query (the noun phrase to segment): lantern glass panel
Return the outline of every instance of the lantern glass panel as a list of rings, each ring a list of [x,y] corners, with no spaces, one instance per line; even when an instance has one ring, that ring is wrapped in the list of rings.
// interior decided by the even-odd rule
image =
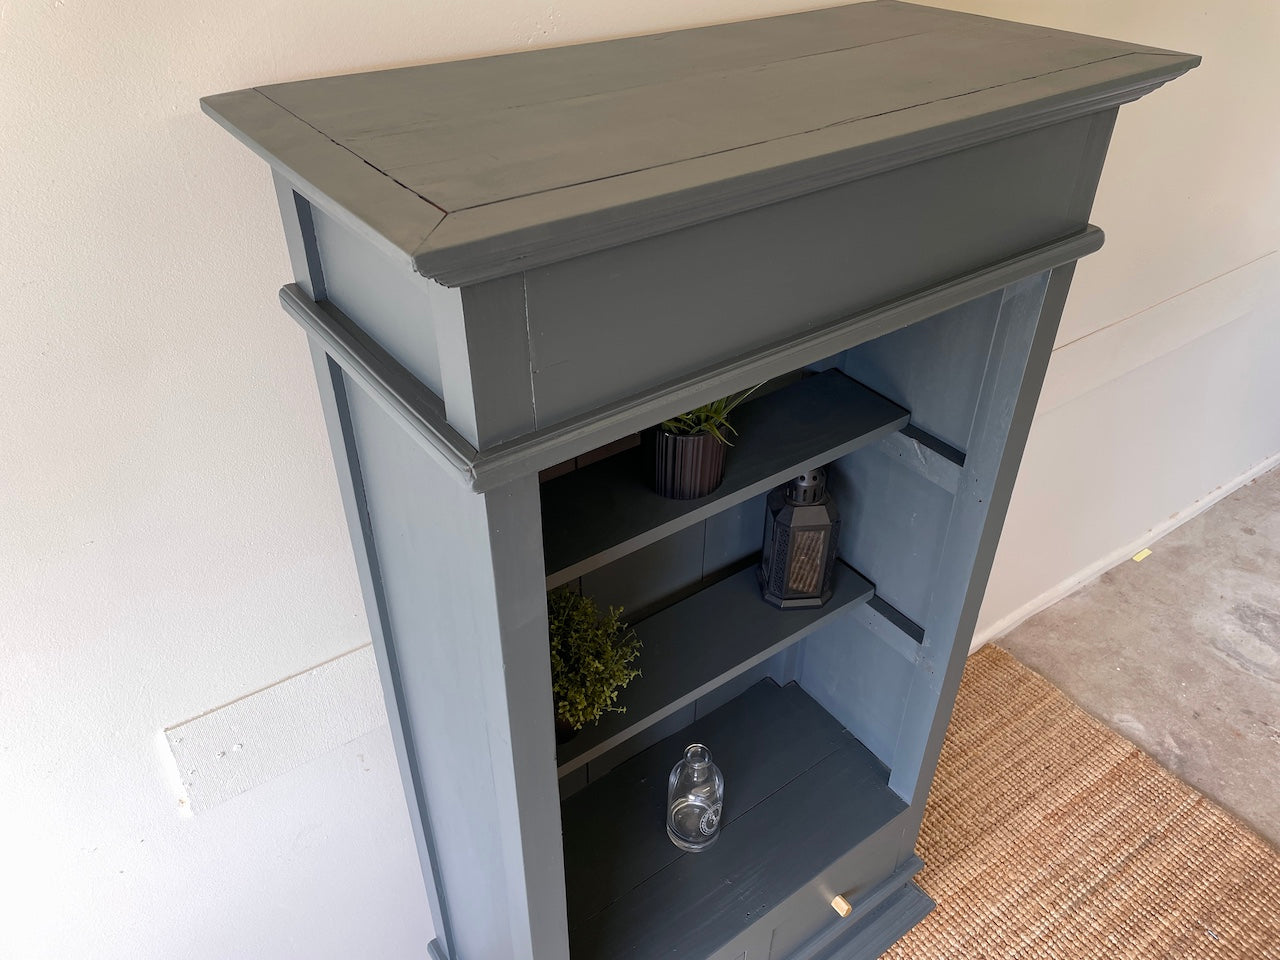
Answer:
[[[787,590],[789,594],[818,595],[825,570],[826,549],[828,528],[811,528],[793,531],[789,573],[787,577]]]

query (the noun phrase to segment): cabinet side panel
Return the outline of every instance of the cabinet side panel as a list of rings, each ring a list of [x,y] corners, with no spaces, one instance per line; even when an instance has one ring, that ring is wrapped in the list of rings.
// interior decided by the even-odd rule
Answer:
[[[334,458],[338,484],[351,537],[356,567],[364,600],[392,736],[429,903],[438,949],[447,954],[451,927],[425,798],[418,789],[419,773],[411,731],[403,720],[399,676],[382,587],[382,578],[365,508],[366,494],[352,427],[347,379],[338,364],[327,355],[323,346],[313,338],[310,344],[317,384]]]
[[[360,388],[348,393],[354,442],[364,481],[367,524],[379,566],[388,659],[393,665],[398,715],[414,766],[414,785],[432,842],[449,925],[452,960],[494,956],[533,960],[568,952],[552,725],[536,482],[533,477],[483,495],[473,494],[442,469]]]
[[[875,584],[877,596],[924,629],[923,643],[918,646],[901,636],[892,644],[884,632],[899,630],[869,609],[804,641],[802,683],[826,708],[848,725],[892,770],[891,786],[908,801],[922,806],[946,722],[954,689],[950,666],[963,663],[973,625],[966,612],[980,601],[1003,508],[1021,450],[1021,438],[1010,428],[1019,404],[1033,408],[1043,370],[1033,344],[1051,343],[1057,313],[1047,313],[1044,330],[1037,326],[1049,274],[1040,274],[1014,282],[1004,289],[847,351],[842,368],[912,411],[912,423],[954,447],[963,465],[941,472],[925,462],[921,448],[913,458],[881,444],[842,457],[832,474],[844,518],[840,553]]]
[[[883,763],[893,771],[897,761],[896,750],[907,692],[911,684],[914,666],[876,635],[866,622],[869,613],[864,609],[841,618],[801,641],[802,656],[799,682],[806,692],[853,734]]]
[[[430,281],[411,272],[406,265],[393,261],[316,206],[311,207],[315,240],[322,265],[327,297],[347,316],[356,322],[403,366],[439,397],[443,395],[440,365],[433,322]]]
[[[840,555],[876,585],[877,595],[919,625],[925,622],[954,505],[954,487],[948,487],[916,457],[902,458],[895,447],[882,443],[854,452],[839,460],[832,471],[832,486],[845,519],[841,532]],[[911,411],[911,427],[922,430],[957,450],[961,459],[968,446],[992,352],[992,346],[1004,293],[999,290],[844,352],[837,360],[842,371]]]
[[[1070,264],[1008,285],[1004,294],[990,360],[979,397],[974,424],[927,617],[925,640],[907,699],[891,786],[910,801],[915,833],[918,828],[959,683],[998,539],[1074,267]],[[904,845],[903,857],[911,855]]]

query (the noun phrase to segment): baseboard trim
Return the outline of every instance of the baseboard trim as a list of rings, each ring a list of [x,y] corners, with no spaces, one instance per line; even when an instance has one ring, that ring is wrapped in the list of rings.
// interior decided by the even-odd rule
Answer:
[[[970,654],[986,643],[1000,638],[1028,619],[1084,586],[1196,516],[1259,476],[1280,465],[1280,451],[1255,465],[1237,477],[1219,486],[1133,540],[1107,554],[987,627],[977,632],[970,646]]]

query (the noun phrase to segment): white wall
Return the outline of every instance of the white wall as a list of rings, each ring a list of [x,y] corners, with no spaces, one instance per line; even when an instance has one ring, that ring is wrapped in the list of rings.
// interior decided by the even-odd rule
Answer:
[[[1208,504],[1280,452],[1280,127],[1280,71],[1274,54],[1280,38],[1280,3],[1255,0],[1213,5],[1193,0],[931,0],[935,5],[1199,53],[1203,65],[1140,102],[1122,107],[1091,219],[1108,233],[1105,247],[1078,266],[979,623],[979,641],[995,636]]]
[[[762,15],[820,4],[764,0],[634,3],[615,0],[462,3],[228,0],[222,4],[0,0],[0,541],[0,956],[22,958],[420,957],[430,926],[385,726],[193,817],[184,815],[161,731],[366,643],[367,634],[303,337],[274,303],[287,272],[267,168],[196,110],[199,95],[267,82]],[[1280,448],[1275,276],[1279,209],[1274,91],[1280,74],[1263,56],[1280,31],[1271,0],[1235,3],[1228,14],[1184,0],[974,2],[954,6],[1204,53],[1203,68],[1122,113],[1094,220],[1109,231],[1109,246],[1081,265],[1054,363],[1054,407],[1041,407],[983,618],[990,625]],[[253,734],[276,749],[289,732],[264,728]]]

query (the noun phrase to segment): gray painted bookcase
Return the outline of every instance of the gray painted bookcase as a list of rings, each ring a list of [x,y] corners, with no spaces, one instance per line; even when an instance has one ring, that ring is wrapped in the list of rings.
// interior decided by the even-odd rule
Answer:
[[[294,274],[279,299],[308,332],[437,936],[423,951],[443,960],[838,960],[875,956],[933,906],[913,882],[915,839],[1010,493],[1076,260],[1103,243],[1088,217],[1117,109],[1198,64],[1198,57],[900,3],[876,2],[623,40],[261,87],[206,98],[204,109],[272,165]],[[564,585],[626,609],[645,643],[641,676],[622,695],[628,710],[556,747],[547,641],[546,592]],[[834,599],[820,610],[779,611],[762,603],[750,567],[760,550],[765,492],[791,476],[825,463],[844,518]],[[765,382],[742,412],[724,486],[700,501],[665,501],[644,488],[630,436],[687,408]],[[722,837],[709,852],[683,855],[664,835],[665,777],[687,741],[709,744],[728,782]]]

